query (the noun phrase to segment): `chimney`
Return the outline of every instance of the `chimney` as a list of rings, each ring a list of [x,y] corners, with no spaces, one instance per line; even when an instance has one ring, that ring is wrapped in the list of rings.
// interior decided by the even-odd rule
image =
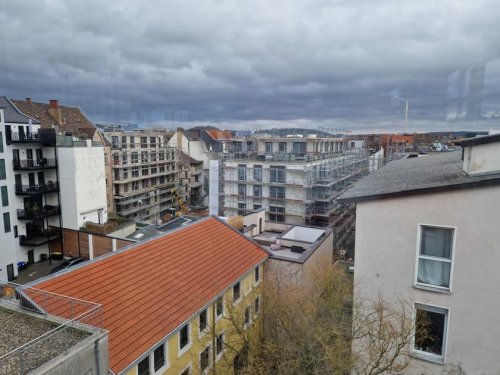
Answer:
[[[32,99],[30,98],[26,98],[26,102],[29,104],[32,104]]]
[[[62,116],[61,111],[59,107],[58,100],[54,99],[51,99],[49,103],[49,112],[52,117],[56,120],[56,124],[58,125],[62,125]]]

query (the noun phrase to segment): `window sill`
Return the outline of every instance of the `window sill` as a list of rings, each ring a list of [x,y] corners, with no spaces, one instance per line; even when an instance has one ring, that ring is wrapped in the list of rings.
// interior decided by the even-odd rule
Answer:
[[[233,301],[233,306],[235,306],[239,304],[241,302],[242,298],[241,296],[235,301]]]
[[[163,366],[157,370],[155,371],[153,368],[152,373],[153,375],[162,374],[170,367],[170,365],[168,362],[167,364]]]
[[[412,287],[416,289],[428,291],[438,293],[451,295],[452,294],[450,289],[443,288],[430,286],[431,285],[415,284]]]
[[[178,353],[177,358],[181,358],[192,346],[192,343],[189,343],[189,344],[185,346],[185,347],[178,351]]]
[[[415,350],[413,350],[411,355],[415,358],[421,360],[432,363],[440,365],[444,365],[444,357],[442,356],[434,355],[430,353],[423,352]]]

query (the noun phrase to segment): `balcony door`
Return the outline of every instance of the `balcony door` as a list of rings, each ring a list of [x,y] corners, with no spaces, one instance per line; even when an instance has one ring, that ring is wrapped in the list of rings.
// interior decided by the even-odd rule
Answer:
[[[41,149],[36,149],[36,155],[37,165],[41,165],[43,160],[43,150]]]
[[[33,150],[31,149],[27,149],[26,152],[27,158],[27,162],[28,166],[33,167],[34,163],[33,158]]]
[[[33,173],[29,173],[28,176],[29,182],[29,186],[33,186],[36,185],[35,178],[35,174]]]
[[[36,221],[28,222],[26,225],[26,234],[28,238],[33,237],[41,236],[43,232],[43,221],[41,220],[34,220]]]

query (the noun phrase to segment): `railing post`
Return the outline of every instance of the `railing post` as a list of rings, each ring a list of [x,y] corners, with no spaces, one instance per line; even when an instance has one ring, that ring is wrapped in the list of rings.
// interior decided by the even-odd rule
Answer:
[[[18,374],[20,375],[24,375],[23,366],[22,354],[22,350],[23,349],[19,350],[19,367],[18,367],[19,369]]]

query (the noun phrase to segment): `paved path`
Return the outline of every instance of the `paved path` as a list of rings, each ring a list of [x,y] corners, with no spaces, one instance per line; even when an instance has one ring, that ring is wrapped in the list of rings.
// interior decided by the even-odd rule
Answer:
[[[33,281],[43,277],[49,275],[51,270],[60,264],[63,261],[52,260],[50,265],[48,260],[44,262],[39,262],[31,264],[25,269],[20,271],[18,277],[14,282],[20,284],[26,284]]]

